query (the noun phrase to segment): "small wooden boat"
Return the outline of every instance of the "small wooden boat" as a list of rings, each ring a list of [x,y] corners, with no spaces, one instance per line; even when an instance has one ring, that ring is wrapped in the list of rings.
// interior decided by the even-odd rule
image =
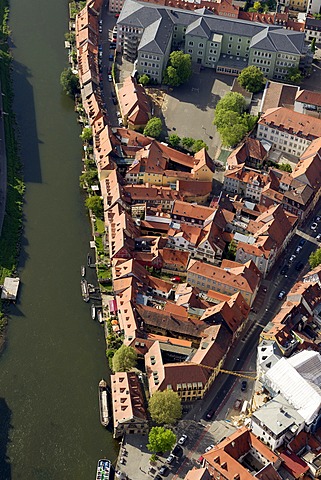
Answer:
[[[85,277],[86,273],[86,268],[83,264],[81,267],[81,276],[84,277]]]
[[[90,254],[88,252],[87,257],[87,263],[88,267],[90,267],[92,263],[92,258]]]
[[[105,427],[107,427],[109,423],[108,405],[107,390],[107,384],[106,382],[103,378],[99,383],[98,389],[99,397],[99,404],[100,420],[101,424]]]

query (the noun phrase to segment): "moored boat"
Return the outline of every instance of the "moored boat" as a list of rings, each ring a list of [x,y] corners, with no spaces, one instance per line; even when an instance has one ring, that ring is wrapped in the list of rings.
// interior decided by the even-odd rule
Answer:
[[[103,317],[102,311],[103,310],[99,309],[97,311],[97,316],[99,323],[103,324],[102,323],[104,322]]]
[[[86,268],[83,264],[81,267],[81,276],[84,277],[85,277],[86,272]]]
[[[96,314],[96,308],[94,303],[92,303],[91,306],[91,316],[93,320],[95,320]]]
[[[101,459],[98,461],[96,475],[96,480],[111,480],[112,476],[111,478],[112,465],[110,461],[106,459]]]
[[[90,298],[89,296],[88,285],[87,281],[84,279],[82,279],[81,282],[81,289],[83,300],[86,302],[88,302]]]
[[[98,394],[99,392],[99,406],[100,420],[101,424],[105,427],[107,427],[109,423],[108,405],[107,390],[107,384],[106,382],[103,378],[99,383]]]
[[[87,257],[87,263],[88,267],[90,267],[92,263],[92,258],[90,254],[88,252]]]

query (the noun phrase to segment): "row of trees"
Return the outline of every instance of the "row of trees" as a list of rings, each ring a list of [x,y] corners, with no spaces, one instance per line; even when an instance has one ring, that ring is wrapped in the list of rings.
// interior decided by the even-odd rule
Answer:
[[[203,148],[208,149],[207,145],[203,140],[199,139],[194,139],[190,137],[185,137],[181,138],[176,134],[172,134],[171,136],[170,134],[168,141],[169,145],[173,147],[174,148],[183,148],[193,153],[197,153],[199,151]]]
[[[223,98],[219,100],[215,110],[214,124],[220,134],[223,145],[232,147],[239,143],[246,134],[253,129],[257,121],[258,117],[249,114],[245,112],[245,99],[241,94],[234,92],[228,92]]]

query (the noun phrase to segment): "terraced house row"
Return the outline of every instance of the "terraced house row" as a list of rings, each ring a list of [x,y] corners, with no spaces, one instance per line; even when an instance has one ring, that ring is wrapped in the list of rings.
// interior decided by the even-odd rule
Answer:
[[[218,16],[205,8],[197,9],[193,11],[172,8],[137,2],[133,0],[126,0],[117,23],[117,51],[121,52],[127,59],[135,63],[135,68],[139,74],[147,74],[157,82],[161,82],[171,51],[176,50],[181,50],[191,55],[192,61],[201,66],[212,68],[219,72],[234,75],[238,75],[246,66],[253,65],[260,67],[267,78],[285,79],[289,69],[295,67],[306,68],[311,64],[313,55],[306,44],[304,32],[285,30],[283,26],[271,25]]]

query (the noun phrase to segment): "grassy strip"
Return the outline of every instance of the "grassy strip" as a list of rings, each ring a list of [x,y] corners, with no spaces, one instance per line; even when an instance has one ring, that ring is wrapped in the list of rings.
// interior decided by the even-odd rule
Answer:
[[[20,240],[22,225],[22,213],[24,186],[22,179],[21,163],[19,158],[15,134],[15,118],[12,107],[13,99],[13,89],[11,75],[11,65],[12,59],[7,42],[9,33],[8,26],[8,21],[9,9],[7,0],[0,0],[0,17],[1,21],[0,32],[0,77],[3,96],[3,110],[9,114],[4,116],[5,139],[7,159],[7,189],[6,212],[2,231],[0,239],[0,283],[3,283],[4,277],[12,275],[16,270],[20,244]],[[0,335],[3,328],[3,322],[0,314]]]

